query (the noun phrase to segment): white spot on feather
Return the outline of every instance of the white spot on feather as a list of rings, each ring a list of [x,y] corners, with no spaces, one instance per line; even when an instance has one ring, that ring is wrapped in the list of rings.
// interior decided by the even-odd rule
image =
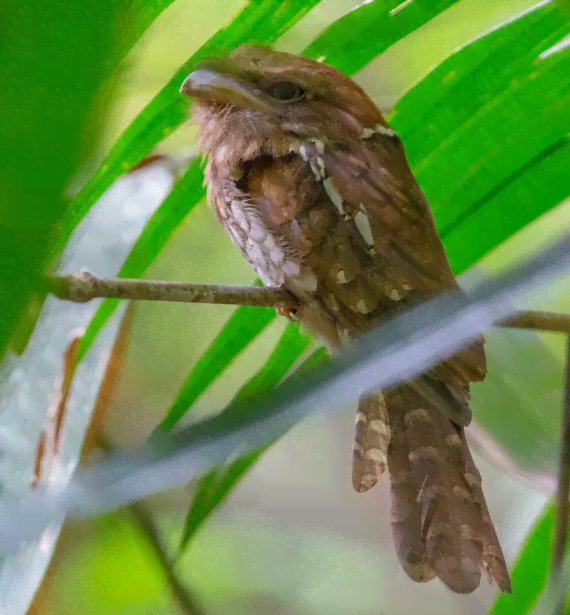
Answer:
[[[344,215],[343,200],[341,196],[335,187],[330,178],[328,178],[323,181],[323,185],[327,194],[332,202],[335,206],[341,215]]]
[[[383,466],[386,462],[386,458],[384,454],[381,450],[376,448],[372,448],[367,451],[364,456],[365,458],[375,462]]]
[[[462,441],[458,434],[454,433],[452,433],[445,438],[445,440],[448,444],[461,447],[462,445]]]
[[[271,251],[272,250],[278,247],[277,246],[277,245],[274,238],[271,234],[268,234],[263,243],[267,249]]]
[[[374,419],[369,424],[368,428],[380,435],[385,435],[385,436],[389,435],[389,429],[387,424],[385,421],[378,419]]]
[[[343,284],[347,283],[347,279],[344,271],[342,270],[340,270],[337,274],[337,279],[339,282],[339,283]]]
[[[259,267],[255,266],[254,269],[258,276],[265,286],[270,287],[277,287],[282,285],[283,281],[283,276],[276,268],[272,267],[268,267],[267,262],[263,267]]]
[[[323,154],[325,149],[325,146],[323,141],[317,139],[311,140],[314,144],[316,149],[319,154]]]
[[[277,265],[282,265],[285,260],[285,254],[281,247],[277,244],[273,236],[272,237],[269,233],[262,244],[269,250],[269,254],[271,261]]]
[[[283,266],[283,272],[287,275],[294,277],[298,276],[300,272],[300,269],[299,264],[293,261],[286,261]]]
[[[309,159],[311,169],[317,181],[325,180],[325,168],[323,159],[319,156]]]
[[[378,304],[378,300],[376,297],[369,296],[365,298],[359,300],[356,305],[357,309],[360,313],[366,314],[372,312]]]
[[[369,246],[373,245],[374,241],[372,232],[369,220],[367,215],[364,212],[360,211],[355,215],[355,222],[358,229],[365,241]]]
[[[357,412],[356,417],[355,423],[357,424],[360,422],[364,423],[366,426],[367,422],[367,417],[365,413],[361,412]]]
[[[396,289],[392,289],[391,293],[390,294],[390,299],[394,301],[398,301],[401,300],[401,296],[400,295]]]
[[[390,128],[385,127],[381,124],[377,124],[374,128],[365,128],[362,132],[360,138],[365,139],[369,138],[377,134],[381,134],[390,137],[396,137],[396,133]]]
[[[273,262],[278,265],[281,265],[285,259],[285,256],[283,252],[280,248],[276,248],[276,249],[271,251],[270,253],[270,257]]]
[[[224,145],[220,145],[222,146],[218,147],[215,153],[216,162],[219,164],[223,164],[225,160],[228,153],[228,146]]]
[[[306,292],[313,293],[317,291],[318,281],[316,277],[312,271],[308,271],[303,273],[302,275],[297,275],[294,279],[297,285]],[[297,271],[300,271],[297,264]],[[283,269],[285,272],[285,265]]]

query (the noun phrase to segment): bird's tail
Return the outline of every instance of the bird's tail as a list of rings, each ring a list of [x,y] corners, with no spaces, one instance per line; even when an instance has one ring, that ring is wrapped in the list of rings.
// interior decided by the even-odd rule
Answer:
[[[490,578],[495,580],[502,591],[510,591],[510,581],[501,548],[488,511],[482,489],[482,480],[471,456],[463,429],[448,419],[438,406],[428,401],[412,385],[404,384],[386,393],[385,398],[390,420],[391,438],[387,456],[391,483],[393,536],[398,557],[407,574],[415,581],[424,582],[437,576],[451,589],[458,593],[469,593],[478,587],[482,571],[486,570]]]
[[[416,582],[426,582],[438,576],[452,591],[468,594],[479,586],[482,570],[486,571],[490,579],[495,580],[502,591],[510,592],[510,582],[502,551],[485,502],[479,473],[469,451],[463,428],[452,422],[433,398],[429,399],[411,383],[405,383],[383,394],[375,393],[364,396],[360,400],[353,460],[353,483],[356,491],[365,491],[373,486],[387,465],[391,479],[392,527],[394,542],[398,558],[405,571]]]

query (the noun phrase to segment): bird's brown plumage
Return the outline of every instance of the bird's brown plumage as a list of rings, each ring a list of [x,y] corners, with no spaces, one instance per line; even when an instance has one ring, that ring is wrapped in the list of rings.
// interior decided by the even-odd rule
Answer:
[[[396,310],[456,286],[428,206],[408,166],[402,145],[375,105],[355,83],[331,67],[307,59],[261,47],[242,47],[228,57],[209,60],[186,80],[180,90],[194,99],[194,120],[198,123],[200,144],[208,159],[205,170],[209,197],[223,226],[266,286],[289,289],[301,302],[297,318],[333,349],[379,323]],[[414,380],[387,391],[368,393],[359,402],[353,458],[353,486],[359,493],[372,487],[388,465],[391,482],[393,535],[398,558],[409,576],[418,582],[440,577],[453,591],[464,593],[475,590],[484,569],[503,591],[511,588],[501,549],[485,503],[479,474],[469,453],[463,430],[469,420],[469,382],[483,380],[486,370],[482,339]]]

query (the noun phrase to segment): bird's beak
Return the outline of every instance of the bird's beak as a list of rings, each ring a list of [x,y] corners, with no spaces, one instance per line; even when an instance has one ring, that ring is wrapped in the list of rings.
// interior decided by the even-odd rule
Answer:
[[[224,103],[231,103],[235,105],[267,111],[271,108],[264,92],[241,82],[234,78],[226,75],[221,72],[207,68],[202,68],[193,72],[185,79],[180,88],[180,92],[188,97],[206,101],[214,101]]]

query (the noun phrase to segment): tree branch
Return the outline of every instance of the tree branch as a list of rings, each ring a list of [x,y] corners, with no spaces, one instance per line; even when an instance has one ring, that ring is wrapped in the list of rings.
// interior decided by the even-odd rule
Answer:
[[[118,278],[114,279],[98,278],[87,272],[47,277],[46,281],[49,291],[61,299],[76,302],[86,302],[96,298],[110,298],[138,300],[256,306],[294,309],[299,306],[297,299],[287,291],[257,286],[232,286]],[[517,328],[570,333],[570,315],[538,311],[521,311],[497,324],[502,327]]]
[[[570,334],[570,315],[549,312],[537,311],[521,311],[512,316],[498,323],[498,326],[509,328],[518,328],[539,330],[557,332],[561,332]]]
[[[287,291],[254,286],[230,286],[119,278],[115,279],[98,278],[87,272],[58,276],[50,276],[46,278],[48,289],[60,299],[83,303],[95,298],[111,298],[135,300],[161,301],[255,306],[262,307],[294,308],[299,306],[294,296]]]

